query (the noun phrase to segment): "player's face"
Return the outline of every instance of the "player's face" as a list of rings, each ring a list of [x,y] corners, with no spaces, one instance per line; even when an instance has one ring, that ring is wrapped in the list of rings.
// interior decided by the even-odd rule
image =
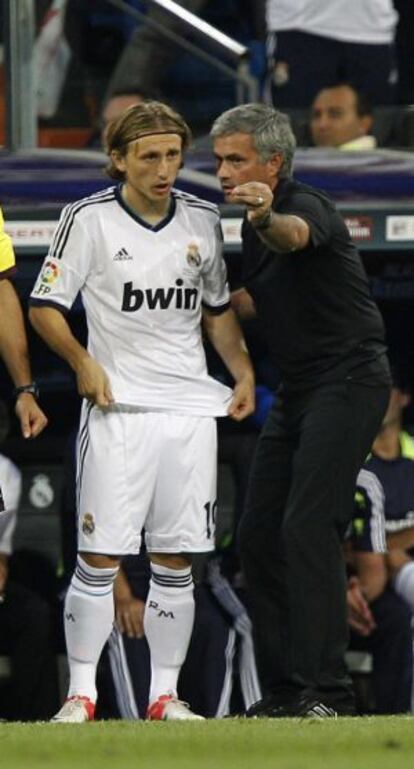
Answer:
[[[347,86],[339,86],[339,87],[322,90],[316,98],[313,104],[310,124],[313,143],[320,147],[338,147],[345,143],[356,139],[367,134],[371,126],[371,118],[367,116],[360,117],[357,112],[356,97],[354,91]]]
[[[276,185],[278,172],[282,163],[282,155],[276,155],[269,161],[263,162],[254,146],[251,135],[243,133],[236,133],[225,136],[214,138],[214,152],[217,162],[217,169],[216,173],[227,200],[233,188],[252,181],[265,183],[273,189]]]
[[[113,157],[118,169],[125,173],[125,183],[128,199],[138,210],[149,203],[160,203],[168,201],[172,187],[175,181],[182,163],[182,141],[180,135],[167,133],[144,136],[130,143],[126,155],[121,157]]]

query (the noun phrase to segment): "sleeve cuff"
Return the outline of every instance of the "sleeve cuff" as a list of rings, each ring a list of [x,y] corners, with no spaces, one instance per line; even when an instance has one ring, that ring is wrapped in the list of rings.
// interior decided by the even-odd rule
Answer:
[[[202,305],[204,309],[208,312],[213,315],[218,315],[222,314],[232,307],[230,302],[226,302],[225,304],[218,306],[212,306],[202,301]]]
[[[59,311],[64,315],[68,314],[69,310],[70,309],[61,304],[52,300],[42,299],[37,299],[33,298],[29,300],[29,306],[40,307],[50,307]]]
[[[17,273],[17,270],[16,265],[5,270],[0,273],[0,280],[13,278],[12,277]]]

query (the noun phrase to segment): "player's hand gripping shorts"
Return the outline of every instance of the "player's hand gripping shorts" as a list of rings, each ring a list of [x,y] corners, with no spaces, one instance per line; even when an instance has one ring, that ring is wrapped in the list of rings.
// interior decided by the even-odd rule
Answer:
[[[211,551],[214,547],[214,538],[216,501],[217,449],[216,420],[212,417],[199,417],[160,412],[128,411],[117,406],[104,410],[85,402],[83,406],[78,441],[78,461],[77,472],[79,551],[115,555],[139,553],[142,530],[145,526],[147,548],[150,552],[171,553]]]

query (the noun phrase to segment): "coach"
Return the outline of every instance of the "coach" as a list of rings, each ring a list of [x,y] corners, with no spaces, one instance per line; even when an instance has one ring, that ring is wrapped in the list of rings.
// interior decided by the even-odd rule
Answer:
[[[252,599],[259,670],[266,696],[247,713],[253,716],[332,716],[353,711],[353,693],[343,659],[348,639],[345,600],[345,573],[341,541],[351,518],[356,477],[381,422],[389,394],[389,376],[382,320],[370,294],[361,260],[339,213],[325,195],[290,178],[295,142],[287,117],[266,104],[247,104],[227,111],[214,122],[212,131],[219,178],[227,201],[247,206],[242,232],[243,245],[242,264],[244,289],[234,296],[240,310],[254,306],[267,334],[270,350],[281,374],[281,389],[263,430],[253,464],[247,506],[240,530],[241,556]]]

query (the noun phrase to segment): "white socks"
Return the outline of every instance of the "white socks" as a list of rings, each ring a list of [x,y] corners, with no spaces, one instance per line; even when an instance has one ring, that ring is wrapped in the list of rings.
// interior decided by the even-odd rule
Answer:
[[[152,577],[144,615],[144,627],[151,654],[151,684],[149,702],[151,703],[161,695],[170,692],[177,693],[177,682],[180,670],[186,656],[192,632],[194,619],[194,600],[191,567],[179,570],[151,564]]]
[[[393,582],[394,588],[398,595],[404,599],[409,606],[412,612],[414,613],[414,561],[411,561],[404,564],[398,572]]]
[[[77,565],[65,600],[64,623],[70,675],[69,697],[76,695],[89,697],[92,701],[96,702],[96,668],[103,648],[111,632],[114,619],[113,584],[119,567],[100,569],[90,566],[78,555]]]

